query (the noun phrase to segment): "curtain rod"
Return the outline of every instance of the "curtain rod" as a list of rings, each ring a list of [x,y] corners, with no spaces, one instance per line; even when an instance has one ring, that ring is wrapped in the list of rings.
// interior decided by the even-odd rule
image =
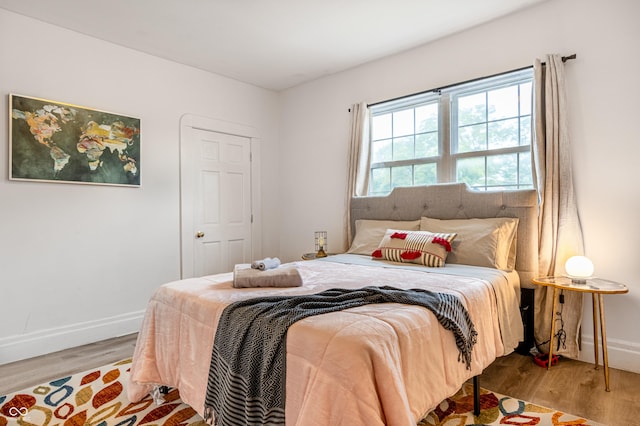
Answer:
[[[416,96],[428,93],[437,92],[441,91],[441,90],[460,85],[471,83],[489,78],[496,77],[502,75],[527,69],[533,67],[533,65],[523,67],[483,77],[476,78],[457,83],[452,84],[418,92],[411,94],[397,97],[373,103],[367,104],[368,107],[370,107],[384,103],[393,101],[405,98],[411,96]],[[560,57],[563,63],[569,60],[576,59],[577,55],[575,53],[570,55]],[[546,62],[542,62],[543,66]],[[349,107],[349,111],[351,110]]]

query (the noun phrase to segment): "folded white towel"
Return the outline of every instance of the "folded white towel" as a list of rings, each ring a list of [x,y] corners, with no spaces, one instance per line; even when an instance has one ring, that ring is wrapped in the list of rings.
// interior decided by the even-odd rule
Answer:
[[[276,257],[272,258],[267,257],[261,260],[257,260],[251,263],[251,269],[257,269],[262,271],[270,269],[274,269],[280,266],[281,263],[279,258]]]
[[[233,287],[237,288],[260,287],[298,287],[302,285],[302,278],[295,264],[287,265],[264,271],[252,268],[250,264],[239,264],[234,266]]]

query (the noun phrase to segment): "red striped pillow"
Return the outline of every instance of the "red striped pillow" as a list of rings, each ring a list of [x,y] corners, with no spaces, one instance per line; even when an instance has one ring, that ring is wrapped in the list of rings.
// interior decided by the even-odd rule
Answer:
[[[447,255],[451,250],[451,243],[457,235],[456,233],[435,233],[424,231],[412,231],[388,229],[385,234],[377,250],[372,253],[372,257],[397,262],[422,264],[431,267],[440,267],[444,266]]]

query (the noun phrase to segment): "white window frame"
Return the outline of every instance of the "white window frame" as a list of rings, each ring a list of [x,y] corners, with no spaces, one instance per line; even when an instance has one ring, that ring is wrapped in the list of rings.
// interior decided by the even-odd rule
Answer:
[[[438,102],[438,149],[439,155],[430,157],[376,162],[372,162],[370,168],[370,182],[373,182],[373,171],[378,168],[388,168],[400,166],[424,164],[435,164],[437,171],[437,183],[457,182],[456,162],[460,159],[485,157],[485,166],[487,157],[495,155],[522,153],[530,155],[532,141],[526,144],[516,146],[458,153],[456,147],[458,140],[457,129],[457,101],[459,97],[476,93],[481,93],[518,84],[530,82],[533,88],[533,69],[529,67],[499,75],[475,80],[439,89],[375,104],[370,106],[370,137],[373,138],[373,120],[376,116],[415,108],[429,103]],[[533,179],[529,172],[525,178],[521,179],[513,186],[507,186],[513,189],[528,188],[533,188]],[[485,173],[485,185],[469,185],[476,189],[483,190],[491,190],[492,186],[487,183],[487,177]],[[383,192],[373,192],[371,183],[368,191],[370,195],[383,195]],[[530,120],[530,135],[533,135],[533,124]],[[393,188],[393,180],[390,175],[389,187]],[[506,185],[499,185],[497,189],[504,189]],[[370,140],[370,147],[376,141]],[[530,116],[534,105],[531,105]],[[521,171],[518,163],[518,174]],[[519,114],[518,117],[527,117]]]

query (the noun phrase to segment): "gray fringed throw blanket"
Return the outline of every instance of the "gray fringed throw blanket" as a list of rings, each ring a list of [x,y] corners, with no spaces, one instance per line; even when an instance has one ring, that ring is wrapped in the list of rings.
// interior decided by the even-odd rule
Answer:
[[[210,423],[214,416],[216,425],[285,425],[286,337],[288,327],[297,321],[307,317],[375,303],[397,303],[422,306],[433,312],[442,326],[453,332],[459,352],[459,358],[470,369],[472,348],[476,342],[477,333],[466,309],[456,296],[419,289],[403,290],[390,287],[366,287],[358,290],[332,289],[320,293],[292,297],[282,296],[255,298],[231,304],[225,308],[219,322],[214,340],[205,404],[205,420]]]

